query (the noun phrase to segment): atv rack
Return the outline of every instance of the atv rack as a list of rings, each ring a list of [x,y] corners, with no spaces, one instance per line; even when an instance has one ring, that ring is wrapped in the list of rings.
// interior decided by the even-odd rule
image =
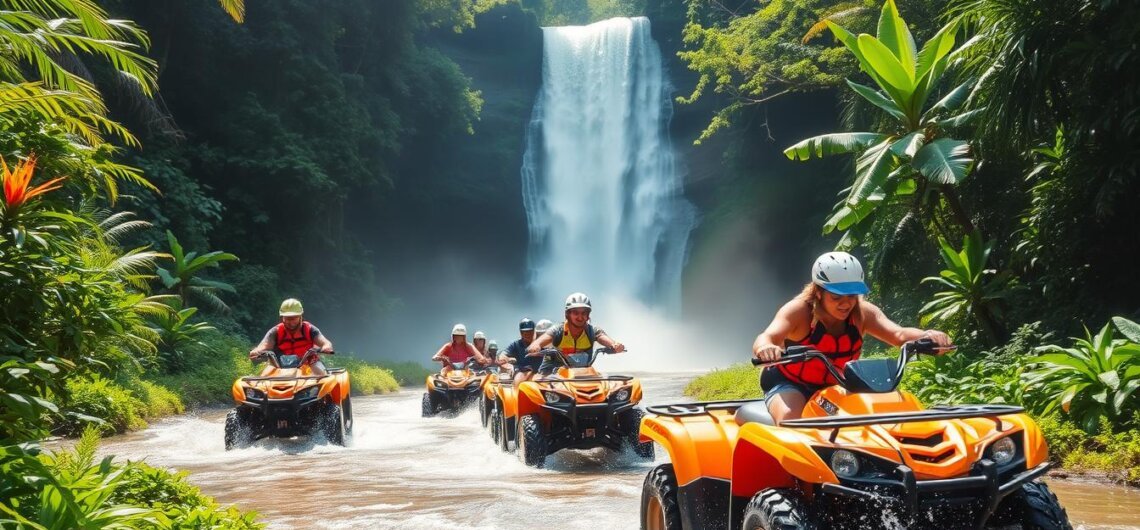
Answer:
[[[762,398],[747,400],[732,400],[697,402],[651,406],[646,408],[647,412],[661,416],[675,417],[692,416],[706,414],[712,410],[721,410],[734,411],[738,408],[746,404],[764,400]]]
[[[319,380],[324,378],[331,374],[320,376],[280,376],[272,377],[274,376],[266,377],[248,376],[240,378],[244,382],[281,381],[312,380]]]
[[[564,379],[552,379],[532,380],[529,382],[540,383],[566,383],[589,382],[602,382],[606,381],[611,382],[627,382],[633,380],[633,376],[614,375],[612,376],[576,377]]]
[[[956,406],[937,406],[926,410],[913,412],[857,415],[805,418],[787,420],[780,423],[780,427],[826,429],[885,424],[894,424],[972,418],[991,418],[996,420],[998,416],[1025,412],[1023,407],[1008,405],[958,405]]]

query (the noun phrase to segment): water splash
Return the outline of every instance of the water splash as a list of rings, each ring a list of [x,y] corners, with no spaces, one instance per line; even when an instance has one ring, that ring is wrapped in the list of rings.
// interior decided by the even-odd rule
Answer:
[[[568,292],[579,291],[634,300],[675,315],[681,304],[681,274],[688,248],[688,237],[695,224],[695,208],[681,197],[681,180],[667,132],[671,106],[659,48],[651,36],[648,18],[617,18],[585,26],[544,28],[543,83],[532,113],[522,171],[523,197],[530,233],[528,260],[531,290],[541,300],[561,300]]]

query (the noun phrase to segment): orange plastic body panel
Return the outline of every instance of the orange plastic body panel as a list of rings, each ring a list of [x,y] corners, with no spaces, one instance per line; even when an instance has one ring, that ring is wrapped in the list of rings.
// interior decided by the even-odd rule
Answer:
[[[320,386],[318,393],[319,398],[327,399],[334,404],[341,404],[350,394],[350,378],[347,371],[325,375],[319,379],[305,379],[266,381],[250,381],[240,378],[235,381],[231,389],[232,397],[239,404],[245,401],[245,388],[253,388],[262,392],[270,399],[289,399],[298,393],[313,386]],[[279,369],[268,364],[261,372],[260,377],[275,377],[279,378],[298,377],[308,377],[313,376],[310,367],[306,365],[298,369]]]
[[[643,421],[640,432],[642,441],[656,441],[670,453],[679,486],[700,478],[731,480],[732,495],[748,497],[765,488],[839,482],[837,478],[813,447],[841,448],[865,453],[910,467],[919,481],[965,476],[993,442],[1007,436],[1022,436],[1027,466],[1032,468],[1047,460],[1047,447],[1039,428],[1026,414],[1014,414],[991,418],[977,418],[847,427],[837,429],[787,428],[753,423],[738,427],[731,412],[714,409],[701,414],[682,416],[648,415]],[[851,415],[920,411],[925,409],[911,394],[901,392],[856,394],[836,385],[816,393],[805,408],[803,417],[825,417],[828,409],[838,414]]]
[[[426,388],[430,392],[435,390],[434,381],[442,381],[448,388],[460,389],[464,388],[474,379],[481,377],[474,374],[471,370],[465,369],[461,370],[452,370],[446,374],[440,373],[429,375],[426,379]]]
[[[555,392],[575,401],[580,404],[605,403],[611,394],[627,387],[630,391],[629,403],[638,404],[643,396],[640,382],[637,378],[627,381],[610,380],[606,381],[577,381],[576,378],[585,378],[604,377],[592,367],[584,368],[563,368],[558,370],[560,379],[542,379],[526,381],[519,385],[517,391],[517,410],[511,411],[520,416],[537,413],[545,424],[549,426],[550,412],[542,407],[546,402],[543,392]],[[505,417],[513,417],[510,413]]]

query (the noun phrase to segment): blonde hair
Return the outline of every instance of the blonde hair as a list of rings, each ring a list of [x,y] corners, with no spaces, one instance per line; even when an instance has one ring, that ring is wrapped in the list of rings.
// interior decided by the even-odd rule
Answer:
[[[823,307],[818,303],[824,295],[825,290],[821,287],[813,282],[809,282],[804,287],[800,294],[795,298],[802,301],[807,305],[812,316],[812,324],[819,320],[818,316]],[[854,318],[854,323],[861,328],[862,322],[861,302],[864,296],[860,295],[856,299],[855,305],[852,311]]]

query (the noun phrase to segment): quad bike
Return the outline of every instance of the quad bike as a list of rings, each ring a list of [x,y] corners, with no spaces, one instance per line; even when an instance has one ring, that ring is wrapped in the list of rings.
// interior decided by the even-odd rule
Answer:
[[[555,348],[541,351],[551,360],[562,365],[557,371],[557,378],[532,380],[521,383],[514,395],[503,395],[503,413],[518,418],[515,436],[519,458],[529,466],[542,467],[547,456],[563,449],[587,449],[601,447],[619,450],[629,445],[640,458],[651,460],[655,457],[652,442],[639,440],[639,428],[644,412],[636,406],[642,398],[641,382],[632,376],[603,376],[592,367],[599,353],[613,353],[607,349],[566,355]]]
[[[500,374],[499,378],[490,378],[485,385],[485,391],[488,396],[487,407],[487,426],[492,440],[503,452],[510,452],[516,437],[517,401],[518,389],[513,382],[513,374]]]
[[[1046,443],[1038,426],[1018,406],[984,405],[923,407],[911,394],[896,389],[909,359],[919,353],[932,354],[938,350],[929,338],[904,344],[898,359],[862,359],[846,363],[841,373],[824,354],[803,346],[789,347],[782,358],[766,365],[818,362],[824,365],[838,382],[811,395],[801,418],[775,424],[762,400],[689,403],[651,407],[641,427],[641,439],[658,442],[669,452],[672,463],[658,466],[645,477],[641,507],[641,529],[783,529],[829,527],[886,527],[983,528],[1016,525],[1036,529],[1071,529],[1065,510],[1040,478],[1049,468]]]
[[[457,413],[468,405],[478,397],[483,381],[483,375],[476,372],[477,365],[472,358],[465,362],[451,364],[452,369],[448,372],[429,375],[426,379],[427,392],[422,395],[422,417],[431,417],[444,410]]]
[[[485,429],[488,425],[489,421],[496,397],[497,386],[503,381],[510,383],[512,379],[513,375],[509,370],[503,370],[497,365],[493,365],[485,368],[485,374],[481,382],[479,396],[477,399],[479,403],[478,407],[481,423]]]
[[[310,364],[318,359],[319,350],[312,349],[302,355],[286,355],[271,351],[260,351],[258,359],[268,360],[260,376],[239,377],[232,386],[232,394],[237,406],[226,415],[224,440],[226,450],[246,446],[264,437],[287,437],[320,433],[331,443],[343,446],[352,432],[353,422],[349,374],[345,369],[329,368],[327,375],[313,375]]]

